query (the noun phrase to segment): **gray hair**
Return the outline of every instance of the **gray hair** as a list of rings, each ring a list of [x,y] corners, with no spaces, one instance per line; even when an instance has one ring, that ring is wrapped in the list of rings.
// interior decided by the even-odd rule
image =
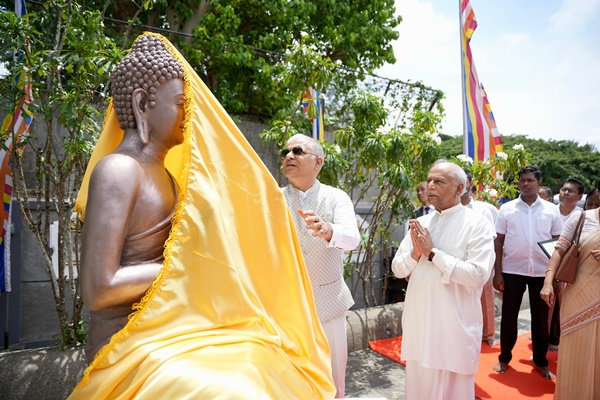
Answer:
[[[444,159],[440,159],[433,163],[433,167],[440,166],[447,168],[451,175],[454,177],[458,184],[463,184],[463,194],[466,189],[468,180],[467,176],[464,170],[458,165],[448,161]]]
[[[311,152],[318,156],[324,158],[325,156],[324,150],[320,142],[316,139],[304,134],[297,134],[289,138],[288,142],[294,138],[300,136],[304,138],[308,143],[308,147],[309,147]]]

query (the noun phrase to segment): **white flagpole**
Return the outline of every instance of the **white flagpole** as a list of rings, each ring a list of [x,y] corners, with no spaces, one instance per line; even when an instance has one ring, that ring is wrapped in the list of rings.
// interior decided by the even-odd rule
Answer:
[[[465,82],[466,76],[465,76],[464,53],[467,49],[463,49],[463,35],[462,4],[462,0],[458,0],[459,18],[459,45],[461,68],[461,75],[462,99],[463,121],[463,154],[468,155],[468,139],[467,118],[466,101]]]

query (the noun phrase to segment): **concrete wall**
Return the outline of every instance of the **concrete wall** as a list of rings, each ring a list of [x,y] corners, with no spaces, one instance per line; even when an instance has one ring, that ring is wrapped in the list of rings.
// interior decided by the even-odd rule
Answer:
[[[348,311],[346,315],[348,351],[350,353],[355,351],[367,349],[370,341],[385,339],[402,335],[401,319],[404,303],[394,303],[394,304],[358,309]]]

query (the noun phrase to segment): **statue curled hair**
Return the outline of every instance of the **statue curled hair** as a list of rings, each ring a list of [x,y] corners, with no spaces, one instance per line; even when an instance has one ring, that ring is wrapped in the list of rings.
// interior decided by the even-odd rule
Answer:
[[[171,79],[184,78],[183,69],[175,57],[171,55],[158,37],[150,35],[144,35],[135,41],[130,52],[119,63],[111,75],[111,82],[114,108],[116,112],[120,127],[124,130],[128,128],[137,128],[131,101],[133,92],[140,87],[148,92],[148,106],[154,108],[157,88],[163,83]]]

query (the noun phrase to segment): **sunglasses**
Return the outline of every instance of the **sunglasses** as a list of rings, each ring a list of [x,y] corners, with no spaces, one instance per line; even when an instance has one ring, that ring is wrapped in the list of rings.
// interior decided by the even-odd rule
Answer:
[[[317,154],[306,152],[302,147],[298,146],[291,149],[283,149],[280,154],[282,158],[284,158],[291,152],[296,156],[300,156],[306,154],[313,155],[317,156],[315,155]]]

